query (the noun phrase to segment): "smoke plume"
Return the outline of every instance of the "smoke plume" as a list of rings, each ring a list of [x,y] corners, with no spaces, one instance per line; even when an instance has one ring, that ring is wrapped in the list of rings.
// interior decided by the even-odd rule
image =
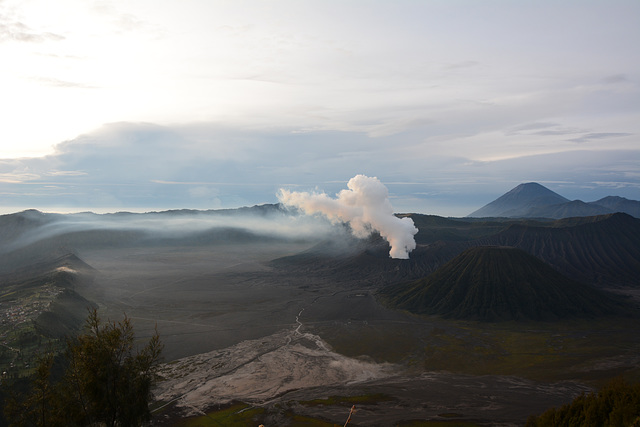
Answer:
[[[278,198],[283,204],[296,207],[308,214],[321,213],[334,222],[339,221],[349,223],[353,233],[356,237],[363,238],[376,231],[391,244],[390,257],[404,259],[409,259],[409,254],[416,246],[414,236],[418,231],[413,222],[410,218],[399,218],[394,215],[392,206],[388,198],[388,189],[376,178],[363,175],[356,175],[347,184],[348,189],[341,190],[334,199],[323,193],[294,192],[282,189],[279,191]]]

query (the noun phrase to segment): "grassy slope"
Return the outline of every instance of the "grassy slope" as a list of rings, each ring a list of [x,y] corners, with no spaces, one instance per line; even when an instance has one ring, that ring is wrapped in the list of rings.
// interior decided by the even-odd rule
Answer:
[[[2,344],[0,348],[0,370],[7,373],[10,378],[28,375],[33,368],[33,363],[38,353],[46,350],[57,351],[63,348],[65,336],[72,335],[81,328],[87,315],[87,310],[94,305],[73,291],[77,283],[83,280],[90,280],[90,268],[75,256],[69,255],[32,266],[31,274],[17,273],[0,277],[0,307],[4,321],[0,325],[0,336]]]
[[[531,379],[544,381],[575,380],[594,382],[620,375],[640,379],[639,359],[640,341],[637,331],[640,326],[640,319],[610,317],[605,319],[578,319],[549,322],[505,322],[495,323],[448,320],[433,316],[420,318],[425,320],[421,328],[399,324],[379,325],[353,325],[344,328],[318,327],[316,331],[337,351],[351,357],[367,355],[379,362],[385,361],[404,364],[419,371],[447,371],[456,373],[478,375],[515,375]]]

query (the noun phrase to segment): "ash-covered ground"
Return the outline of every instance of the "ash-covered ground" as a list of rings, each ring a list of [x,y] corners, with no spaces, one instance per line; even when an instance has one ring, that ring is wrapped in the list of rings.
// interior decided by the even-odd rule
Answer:
[[[359,408],[353,422],[362,425],[390,425],[400,420],[421,419],[441,419],[442,414],[453,414],[459,419],[495,425],[520,425],[531,415],[568,401],[589,387],[573,381],[540,383],[513,376],[482,375],[474,376],[432,371],[412,360],[428,343],[419,341],[436,327],[441,334],[447,323],[425,319],[386,309],[373,296],[375,289],[360,286],[357,282],[337,284],[319,277],[292,274],[269,267],[269,260],[306,250],[309,244],[271,243],[262,245],[253,243],[205,246],[101,249],[84,250],[78,255],[97,270],[92,285],[79,290],[84,296],[99,303],[102,316],[118,321],[124,314],[133,319],[138,338],[146,339],[156,328],[165,346],[162,380],[155,393],[157,400],[171,408],[171,417],[201,414],[232,401],[240,401],[271,410],[282,405],[299,414],[344,423],[345,408],[319,405],[300,405],[295,402],[325,398],[332,395],[352,396],[382,393],[389,398],[374,405]],[[346,330],[352,336],[343,355],[335,351],[329,343]],[[163,423],[163,415],[158,415],[156,423]]]
[[[359,405],[353,417],[354,425],[384,426],[407,420],[444,420],[453,417],[489,425],[514,426],[521,425],[528,415],[537,413],[588,390],[586,386],[570,381],[545,384],[510,376],[474,376],[437,372],[412,373],[404,366],[345,357],[330,350],[328,344],[314,334],[301,332],[303,325],[255,340],[244,341],[228,348],[188,357],[163,365],[160,374],[163,379],[156,390],[156,397],[162,404],[155,410],[160,414],[156,419],[156,425],[171,425],[176,409],[184,416],[204,415],[222,405],[240,401],[266,410],[272,425],[286,425],[286,417],[279,415],[283,407],[296,414],[337,423],[343,422],[348,411],[341,405],[307,405],[303,403],[335,396],[385,396],[373,405]],[[163,415],[162,409],[170,406],[173,413]]]

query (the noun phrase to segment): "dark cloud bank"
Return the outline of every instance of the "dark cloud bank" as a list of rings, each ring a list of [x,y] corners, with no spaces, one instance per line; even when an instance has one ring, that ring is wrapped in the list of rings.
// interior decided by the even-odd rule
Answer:
[[[136,123],[116,123],[58,145],[54,154],[45,157],[0,160],[0,203],[6,208],[72,209],[119,210],[153,210],[179,208],[209,209],[238,207],[277,202],[277,194],[280,188],[296,191],[322,191],[332,195],[343,189],[350,178],[357,174],[375,176],[389,189],[390,199],[396,212],[408,211],[456,216],[463,216],[499,196],[521,182],[539,182],[571,199],[592,201],[610,194],[640,200],[640,150],[577,150],[488,162],[471,161],[461,153],[456,157],[427,152],[411,132],[375,138],[357,132],[337,132],[243,131],[219,126],[201,125],[170,127]],[[555,124],[538,124],[527,129],[544,129]],[[586,138],[607,138],[605,134],[589,134]]]

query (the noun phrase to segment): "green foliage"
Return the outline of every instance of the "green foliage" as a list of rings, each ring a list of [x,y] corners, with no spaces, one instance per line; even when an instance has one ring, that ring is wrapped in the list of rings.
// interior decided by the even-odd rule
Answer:
[[[298,427],[339,427],[338,424],[333,423],[323,420],[305,416],[295,414],[291,416],[291,425]]]
[[[202,416],[198,416],[178,421],[174,424],[178,427],[216,427],[223,426],[254,427],[260,423],[257,421],[266,411],[262,408],[253,408],[245,404],[239,403],[220,410],[210,412]]]
[[[323,399],[316,399],[308,401],[300,401],[299,403],[307,406],[328,405],[339,405],[350,406],[355,404],[359,405],[366,404],[376,404],[381,402],[391,401],[395,399],[383,393],[375,393],[377,394],[372,394],[357,396],[333,396]]]
[[[471,422],[461,421],[436,421],[432,420],[428,421],[422,420],[413,420],[409,421],[404,421],[397,424],[398,427],[480,427],[479,425]]]
[[[571,403],[558,408],[552,408],[540,415],[530,417],[527,422],[526,427],[571,426],[598,427],[633,426],[640,425],[640,383],[630,385],[620,378],[616,378],[610,382],[597,393],[583,394],[574,399]]]
[[[53,397],[53,388],[50,382],[50,377],[54,359],[53,354],[49,353],[39,357],[38,364],[32,379],[31,390],[29,394],[20,399],[15,394],[9,399],[5,407],[5,412],[7,416],[11,418],[11,425],[22,426],[43,426],[50,425],[52,416],[50,404]]]
[[[86,323],[86,332],[73,339],[69,339],[64,357],[65,369],[58,379],[51,375],[54,357],[50,354],[41,357],[31,384],[31,388],[25,395],[11,399],[5,407],[5,414],[11,426],[75,426],[98,425],[127,427],[140,425],[150,420],[149,402],[151,398],[151,390],[155,380],[155,369],[160,359],[162,345],[156,333],[142,349],[136,350],[134,332],[130,319],[126,318],[122,321],[102,323],[95,310],[89,313]]]

